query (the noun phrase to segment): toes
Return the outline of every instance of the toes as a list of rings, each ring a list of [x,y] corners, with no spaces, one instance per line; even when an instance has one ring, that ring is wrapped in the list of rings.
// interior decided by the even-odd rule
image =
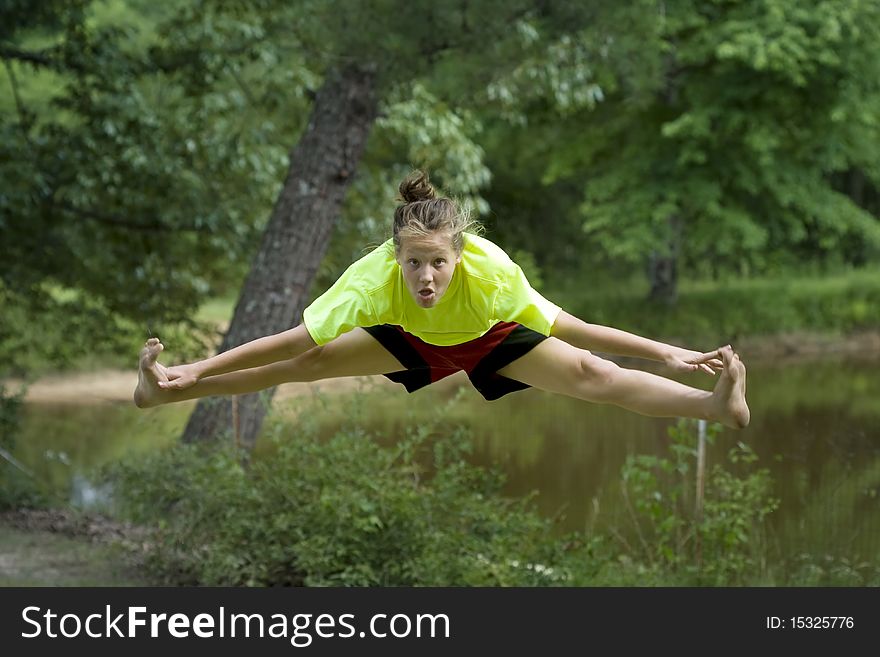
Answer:
[[[163,345],[157,341],[157,343],[146,346],[141,352],[140,356],[141,366],[144,367],[152,367],[156,362],[159,355],[164,349],[164,345]]]

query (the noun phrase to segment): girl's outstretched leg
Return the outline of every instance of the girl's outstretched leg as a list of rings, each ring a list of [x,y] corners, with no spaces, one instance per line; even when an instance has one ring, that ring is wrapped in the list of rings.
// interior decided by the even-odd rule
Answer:
[[[717,421],[733,428],[743,428],[749,424],[750,412],[745,397],[746,370],[738,356],[727,346],[720,350],[724,367],[713,392],[703,391],[651,373],[619,367],[614,363],[551,337],[509,365],[499,370],[498,374],[527,384],[534,387],[594,402],[614,404],[645,415],[661,417],[690,417]]]
[[[210,396],[248,394],[289,382],[305,382],[337,377],[383,374],[406,369],[365,330],[357,328],[324,345],[315,347],[296,357],[270,364],[199,379],[193,386],[182,389],[164,389],[159,387],[159,381],[168,381],[164,367],[156,361],[164,346],[155,338],[147,342],[141,353],[139,364],[139,382],[134,394],[134,403],[140,408]]]

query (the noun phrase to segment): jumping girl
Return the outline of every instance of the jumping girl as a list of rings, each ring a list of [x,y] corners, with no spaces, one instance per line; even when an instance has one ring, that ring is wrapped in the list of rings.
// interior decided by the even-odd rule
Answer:
[[[475,225],[453,200],[437,197],[424,172],[414,172],[398,187],[404,203],[394,213],[393,237],[349,267],[336,283],[304,310],[302,324],[281,333],[257,339],[202,361],[166,368],[156,361],[164,346],[153,337],[141,351],[135,404],[142,408],[201,397],[250,393],[288,382],[304,382],[337,377],[383,374],[412,392],[462,369],[487,401],[531,386],[597,403],[610,403],[648,416],[701,418],[742,429],[749,423],[745,367],[729,345],[706,353],[675,347],[611,328],[585,323],[543,297],[531,287],[520,268],[497,245],[471,232]],[[703,391],[651,373],[624,368],[594,355],[592,351],[663,361],[672,371],[722,372],[712,392]]]

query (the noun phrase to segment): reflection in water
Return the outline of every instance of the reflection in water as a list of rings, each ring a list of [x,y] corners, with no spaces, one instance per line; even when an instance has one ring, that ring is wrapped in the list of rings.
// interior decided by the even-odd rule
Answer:
[[[75,472],[71,478],[70,493],[70,502],[76,508],[86,510],[104,510],[109,507],[112,497],[112,491],[109,484],[96,485],[89,479],[79,472]]]
[[[724,430],[707,452],[707,467],[727,463],[726,454],[739,440],[748,444],[759,455],[759,465],[770,470],[780,507],[772,516],[774,535],[787,553],[839,554],[854,559],[875,559],[880,550],[880,369],[874,364],[829,361],[763,369],[751,367],[748,390],[753,422],[744,432]],[[537,490],[536,504],[543,514],[559,517],[560,532],[621,524],[620,470],[628,454],[667,455],[670,441],[666,432],[673,420],[647,418],[619,409],[528,390],[488,403],[468,387],[460,392],[450,409],[451,419],[470,427],[474,442],[473,463],[501,468],[507,475],[506,493],[519,496]],[[15,455],[41,478],[62,490],[73,490],[81,504],[98,503],[109,491],[89,490],[88,471],[130,453],[142,453],[174,442],[192,407],[189,403],[140,412],[129,404],[77,406],[28,405]],[[351,421],[367,425],[380,442],[393,442],[403,435],[405,426],[422,421],[452,398],[455,391],[434,385],[412,395],[382,387],[360,399],[348,397],[293,400],[282,411],[296,413],[297,421],[316,421],[328,435]],[[694,376],[686,380],[693,385],[712,386],[712,379]],[[48,453],[65,457],[46,459]]]
[[[95,469],[129,455],[143,453],[172,443],[182,427],[191,408],[181,406],[140,411],[129,404],[105,403],[84,405],[56,404],[25,404],[20,433],[16,438],[15,453],[18,459],[24,463],[36,479],[52,491],[64,495],[75,505],[101,504],[108,493],[98,490],[92,483]]]

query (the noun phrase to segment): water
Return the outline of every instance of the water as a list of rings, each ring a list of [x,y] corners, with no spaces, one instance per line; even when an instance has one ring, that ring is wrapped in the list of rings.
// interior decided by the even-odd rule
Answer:
[[[805,363],[749,366],[749,398],[753,422],[745,431],[724,430],[707,449],[707,469],[721,463],[730,469],[726,454],[739,440],[749,445],[759,457],[757,466],[769,469],[780,506],[771,516],[773,534],[786,553],[835,554],[855,561],[876,559],[880,551],[880,369],[876,361],[828,360]],[[627,523],[620,495],[620,470],[628,454],[668,455],[670,420],[647,418],[619,409],[529,390],[489,403],[467,387],[451,410],[456,420],[470,426],[475,444],[473,463],[499,467],[507,474],[506,494],[518,496],[537,491],[535,502],[541,513],[557,518],[559,531],[599,528]],[[173,443],[193,405],[185,404],[141,411],[128,404],[76,405],[27,404],[15,456],[41,479],[81,506],[101,506],[110,493],[91,484],[94,468],[129,454],[141,454]],[[306,398],[282,405],[282,410],[317,417],[325,433],[330,434],[355,415],[384,443],[400,438],[406,425],[419,421],[454,395],[454,387],[431,386],[412,395],[382,386],[353,402],[350,397],[329,397],[320,402]],[[691,375],[685,381],[693,385],[712,386],[711,378]]]

